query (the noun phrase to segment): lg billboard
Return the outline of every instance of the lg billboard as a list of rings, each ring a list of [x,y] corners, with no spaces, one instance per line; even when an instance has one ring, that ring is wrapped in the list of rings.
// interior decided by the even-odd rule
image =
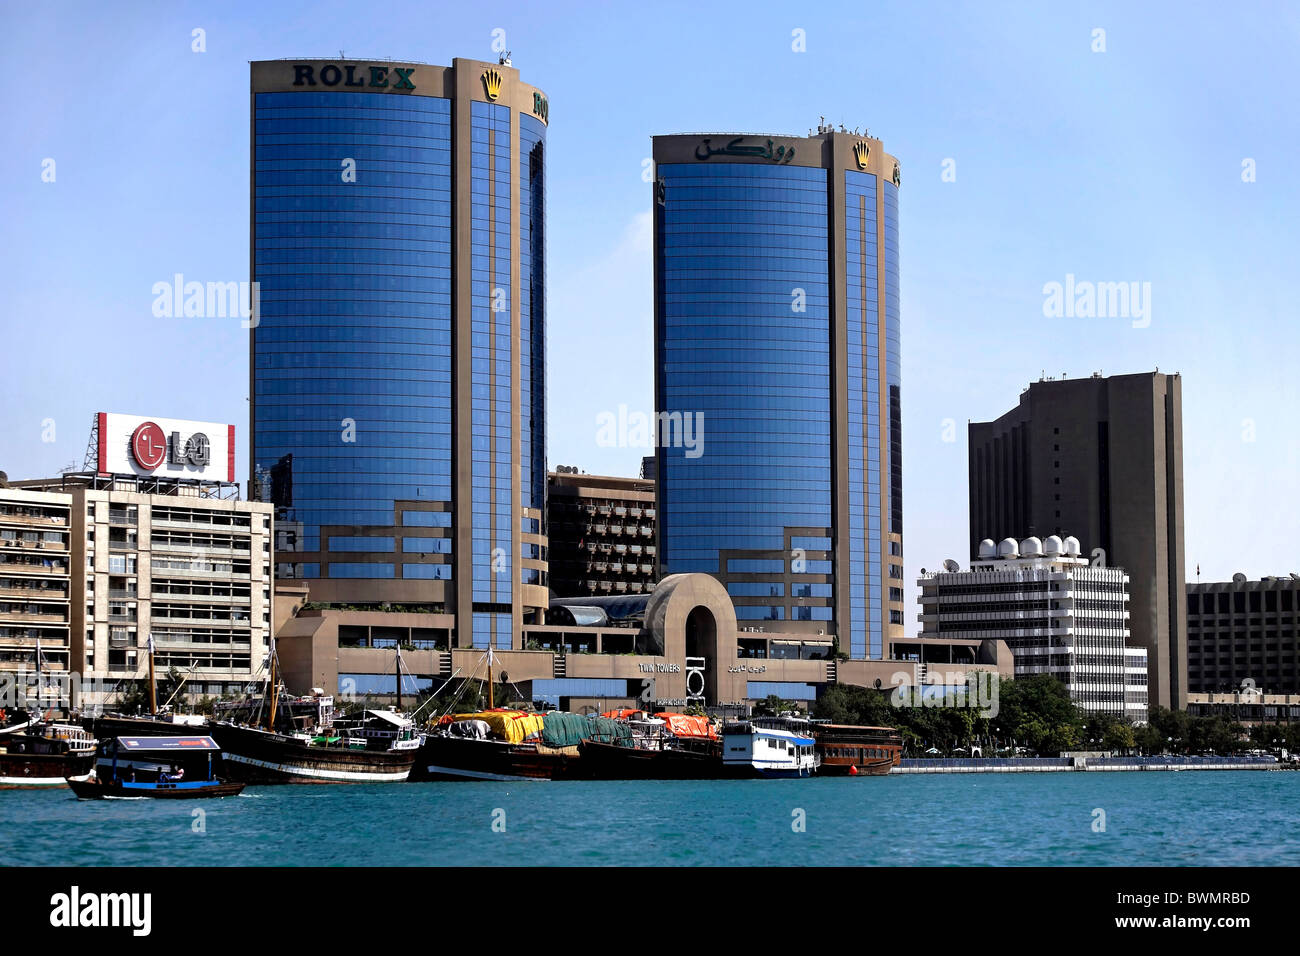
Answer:
[[[170,478],[187,478],[234,482],[235,429],[233,425],[111,413],[98,413],[98,473],[102,475],[125,474]]]

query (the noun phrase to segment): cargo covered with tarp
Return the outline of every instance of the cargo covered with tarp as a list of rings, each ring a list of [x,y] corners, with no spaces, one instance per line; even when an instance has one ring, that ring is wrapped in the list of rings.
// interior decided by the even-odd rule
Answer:
[[[439,721],[439,725],[444,726],[453,722],[480,720],[487,723],[493,736],[511,743],[518,743],[531,738],[539,738],[543,731],[543,716],[538,714],[519,711],[491,710],[474,713],[444,715]]]
[[[693,716],[677,713],[661,712],[654,715],[658,719],[665,721],[668,730],[676,736],[683,737],[717,739],[717,734],[712,722],[706,717]]]
[[[634,746],[632,727],[625,721],[612,719],[604,716],[594,716],[589,717],[591,724],[591,739],[601,742],[629,748]]]
[[[575,746],[581,741],[590,739],[622,746],[632,746],[632,732],[630,726],[623,722],[593,715],[582,715],[553,711],[545,715],[542,742],[550,747],[564,747]]]

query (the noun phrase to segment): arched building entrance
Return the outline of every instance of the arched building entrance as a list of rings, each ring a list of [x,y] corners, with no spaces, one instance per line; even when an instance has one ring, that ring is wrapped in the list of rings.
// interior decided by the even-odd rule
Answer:
[[[736,619],[734,607],[724,587],[712,575],[698,574],[671,575],[661,580],[652,594],[646,610],[645,625],[647,636],[671,663],[680,663],[684,696],[711,705],[744,697],[743,687],[737,697],[731,676],[736,654]]]

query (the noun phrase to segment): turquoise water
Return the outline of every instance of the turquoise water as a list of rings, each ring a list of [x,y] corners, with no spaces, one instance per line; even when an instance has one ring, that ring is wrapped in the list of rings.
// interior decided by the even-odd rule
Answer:
[[[1189,772],[1178,773],[966,774],[778,781],[449,783],[325,787],[249,787],[241,797],[189,802],[79,801],[68,791],[0,791],[0,860],[5,865],[665,865],[1263,865],[1300,866],[1300,772]],[[1094,832],[1095,809],[1105,810],[1105,832]],[[795,832],[801,810],[805,829]]]

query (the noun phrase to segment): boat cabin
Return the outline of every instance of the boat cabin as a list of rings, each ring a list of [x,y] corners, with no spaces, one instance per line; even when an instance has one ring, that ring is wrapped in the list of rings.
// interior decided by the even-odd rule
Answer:
[[[96,773],[101,781],[111,782],[170,783],[213,781],[221,750],[213,738],[206,736],[179,736],[175,737],[118,737],[102,742]]]

